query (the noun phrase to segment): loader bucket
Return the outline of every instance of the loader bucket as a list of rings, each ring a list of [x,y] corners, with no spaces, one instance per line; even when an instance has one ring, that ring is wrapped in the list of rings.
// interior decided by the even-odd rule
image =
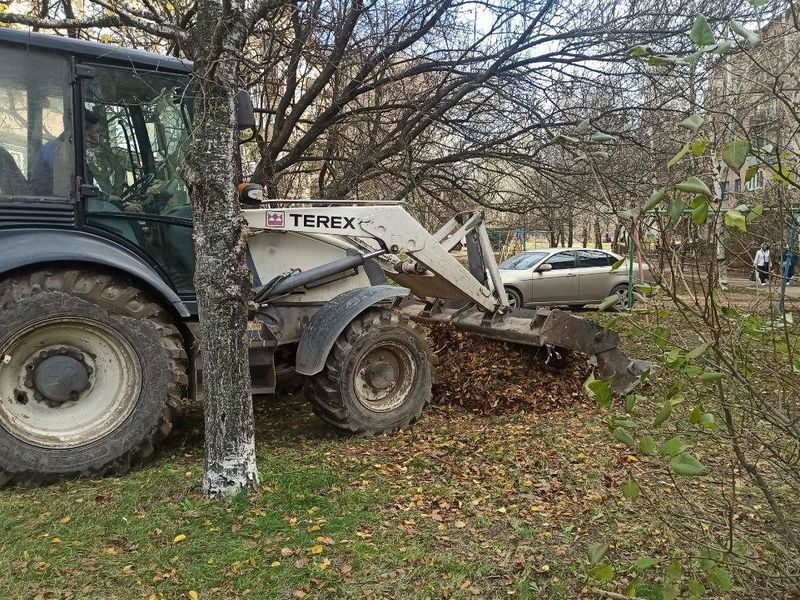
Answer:
[[[417,302],[406,302],[401,309],[409,313],[415,320],[432,323],[448,323],[457,329],[487,338],[557,351],[569,350],[594,357],[598,374],[602,378],[613,377],[612,388],[616,393],[626,393],[640,382],[642,374],[653,369],[654,365],[645,361],[629,359],[618,347],[619,335],[592,322],[557,309],[510,309],[503,314],[488,314],[473,307],[457,309],[444,307],[441,303],[422,305]]]

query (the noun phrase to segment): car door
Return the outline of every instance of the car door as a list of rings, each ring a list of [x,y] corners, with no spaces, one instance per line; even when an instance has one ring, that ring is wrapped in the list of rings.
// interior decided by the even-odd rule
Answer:
[[[552,266],[550,270],[535,270],[532,281],[532,302],[536,303],[557,304],[570,304],[578,301],[579,293],[579,281],[577,273],[575,252],[570,250],[555,253],[542,263]]]
[[[587,249],[577,251],[578,267],[579,292],[581,302],[588,303],[599,302],[607,297],[614,285],[614,277],[619,273],[612,271],[611,267],[618,259],[614,256],[604,251]]]

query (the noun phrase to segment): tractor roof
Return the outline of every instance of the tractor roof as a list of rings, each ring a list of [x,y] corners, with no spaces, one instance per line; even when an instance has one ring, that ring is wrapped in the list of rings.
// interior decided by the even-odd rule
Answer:
[[[71,54],[93,61],[118,65],[152,69],[163,71],[182,73],[189,73],[192,66],[191,62],[168,56],[96,42],[82,40],[49,34],[28,32],[4,27],[0,27],[0,45],[13,44]]]

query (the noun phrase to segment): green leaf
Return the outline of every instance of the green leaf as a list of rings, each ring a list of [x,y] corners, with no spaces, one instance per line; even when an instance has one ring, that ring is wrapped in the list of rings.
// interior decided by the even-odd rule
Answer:
[[[648,557],[644,557],[636,560],[634,564],[635,570],[641,573],[655,566],[660,563],[660,559],[652,558]]]
[[[704,372],[699,378],[700,381],[704,383],[712,383],[720,380],[724,377],[724,373],[718,372]]]
[[[692,131],[693,133],[697,133],[700,128],[704,122],[704,118],[697,114],[692,114],[681,121],[679,125]]]
[[[718,429],[718,426],[716,422],[713,414],[709,413],[705,413],[701,415],[698,423],[705,429]]]
[[[643,211],[646,212],[653,209],[661,203],[665,199],[666,195],[666,191],[664,189],[660,189],[653,192],[650,196],[647,202],[643,207]],[[625,261],[622,258],[621,261]]]
[[[746,217],[746,223],[748,224],[755,220],[762,215],[764,208],[763,203],[759,203],[752,208],[748,213]]]
[[[617,427],[613,432],[613,437],[618,441],[631,447],[632,448],[636,448],[636,443],[633,437],[625,429],[621,427]]]
[[[728,572],[723,567],[716,566],[710,570],[708,574],[711,582],[723,592],[728,592],[732,590],[733,586],[731,578]]]
[[[616,137],[602,132],[596,132],[591,135],[590,139],[592,142],[601,143],[616,141]]]
[[[787,187],[793,183],[793,179],[791,175],[791,172],[788,168],[777,165],[771,165],[771,175],[774,180],[782,185],[787,186]]]
[[[664,585],[661,591],[661,600],[674,600],[677,598],[679,590],[677,585],[668,584]]]
[[[749,141],[742,139],[736,139],[722,146],[721,159],[734,171],[738,174],[746,161],[751,149]]]
[[[728,41],[723,41],[722,43],[718,44],[716,49],[713,52],[720,55],[727,55],[730,51],[732,46],[732,42]]]
[[[662,445],[660,449],[660,454],[663,456],[676,456],[684,452],[688,449],[688,446],[680,436],[676,436],[671,438]]]
[[[761,169],[761,165],[756,164],[749,167],[746,171],[744,181],[746,183],[750,181],[759,171]]]
[[[701,138],[692,142],[691,147],[691,151],[694,156],[697,157],[701,156],[709,143],[709,140],[705,138]]]
[[[695,476],[704,474],[707,468],[692,455],[688,453],[684,453],[674,458],[670,463],[670,468],[672,472],[678,475],[691,476]]]
[[[758,44],[760,40],[759,35],[748,30],[732,19],[729,23],[731,30],[743,39],[743,40],[747,45],[752,47]]]
[[[637,400],[637,394],[628,394],[625,398],[625,410],[628,414],[632,413]]]
[[[672,404],[667,400],[662,406],[659,412],[655,418],[652,425],[654,427],[658,427],[667,420],[670,416],[672,412]]]
[[[746,233],[746,218],[742,213],[735,209],[730,209],[724,213],[724,222],[726,226],[738,229]]]
[[[653,66],[674,66],[678,64],[685,64],[686,61],[677,56],[671,55],[652,55],[648,60],[648,65]]]
[[[690,150],[690,144],[686,143],[677,154],[672,157],[667,163],[667,167],[670,168],[676,164],[686,155],[687,155]]]
[[[643,45],[636,45],[628,50],[628,55],[635,57],[641,57],[650,55],[653,52],[651,48]]]
[[[611,405],[612,399],[611,385],[612,377],[596,380],[592,372],[584,384],[584,389],[588,396],[595,399],[599,406],[603,408],[607,408]]]
[[[689,36],[692,42],[697,46],[711,45],[715,43],[714,34],[707,20],[703,14],[698,14],[695,18]]]
[[[704,354],[713,344],[712,342],[704,342],[699,345],[690,351],[685,355],[688,360],[693,360],[698,358]]]
[[[711,197],[711,192],[705,183],[695,176],[691,176],[684,181],[675,186],[677,190],[693,194],[701,194],[708,197]]]
[[[567,142],[571,144],[579,144],[580,142],[581,141],[576,138],[562,134],[559,134],[555,136],[554,141],[563,141]]]
[[[619,296],[615,294],[607,297],[598,307],[598,311],[602,312],[603,311],[607,310],[615,305],[619,302]]]
[[[591,565],[595,565],[599,563],[603,558],[606,554],[608,550],[608,544],[602,543],[591,543],[587,545],[587,554]]]
[[[630,480],[621,486],[623,494],[628,500],[633,501],[639,496],[640,492],[640,487],[634,480]]]
[[[601,565],[597,565],[589,571],[588,576],[592,579],[600,581],[608,581],[612,580],[615,574],[614,568],[608,564]]]
[[[579,124],[577,128],[578,132],[582,134],[585,134],[589,132],[590,128],[590,121],[587,119],[583,119]]]
[[[640,440],[639,447],[640,451],[645,454],[652,454],[654,447],[654,440],[652,436],[645,436]]]
[[[683,569],[680,562],[676,560],[671,560],[668,564],[665,570],[664,575],[664,580],[671,582],[678,582],[681,578],[683,573]]]
[[[708,217],[709,209],[709,204],[706,200],[692,210],[691,217],[694,224],[699,226],[703,224],[707,221]]]
[[[700,581],[693,579],[687,583],[687,600],[700,600],[706,592],[705,588]]]
[[[693,409],[689,417],[689,424],[698,424],[703,415],[703,411],[701,405],[697,404]]]
[[[678,197],[672,199],[668,206],[667,211],[671,221],[676,222],[679,220],[686,206],[685,202]]]

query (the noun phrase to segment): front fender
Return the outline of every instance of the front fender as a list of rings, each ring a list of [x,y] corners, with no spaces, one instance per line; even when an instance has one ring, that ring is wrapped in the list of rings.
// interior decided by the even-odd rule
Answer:
[[[114,242],[92,234],[71,230],[48,230],[20,229],[0,231],[0,276],[17,269],[28,267],[37,267],[50,268],[59,263],[77,263],[102,266],[126,273],[150,287],[182,317],[187,317],[191,315],[185,304],[153,268],[131,252]]]
[[[374,304],[388,299],[407,296],[411,291],[407,288],[385,285],[379,285],[370,287],[352,289],[340,294],[322,306],[311,319],[299,342],[296,355],[296,372],[305,375],[313,375],[322,371],[330,351],[336,340],[349,323]]]

